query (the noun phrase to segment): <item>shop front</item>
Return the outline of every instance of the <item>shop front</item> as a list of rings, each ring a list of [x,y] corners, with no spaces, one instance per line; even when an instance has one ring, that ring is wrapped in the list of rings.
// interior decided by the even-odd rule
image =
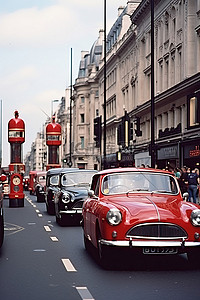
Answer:
[[[157,152],[157,167],[160,169],[169,169],[171,172],[175,167],[179,167],[179,161],[180,163],[179,154],[179,144],[173,144],[175,145],[165,146],[161,147]]]
[[[194,139],[196,140],[190,141],[190,140],[182,144],[183,156],[183,164],[188,167],[193,168],[197,167],[196,168],[200,169],[200,139]]]

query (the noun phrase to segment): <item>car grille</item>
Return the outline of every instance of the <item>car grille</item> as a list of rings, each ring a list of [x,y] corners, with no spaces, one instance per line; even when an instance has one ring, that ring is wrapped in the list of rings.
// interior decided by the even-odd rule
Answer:
[[[131,238],[129,237],[136,238],[159,239],[170,239],[187,238],[187,234],[184,229],[176,225],[169,223],[146,223],[144,224],[138,225],[130,229],[127,233],[126,237]]]
[[[75,202],[73,206],[72,205],[72,209],[81,209],[83,205],[84,201],[82,200]]]

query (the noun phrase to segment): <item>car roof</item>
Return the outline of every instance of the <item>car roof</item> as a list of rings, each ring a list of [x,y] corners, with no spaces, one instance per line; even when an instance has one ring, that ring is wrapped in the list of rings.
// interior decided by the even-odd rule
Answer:
[[[52,168],[54,169],[49,169],[47,172],[47,176],[50,175],[58,175],[56,174],[71,172],[75,170],[80,170],[77,168]]]
[[[165,170],[150,168],[146,168],[138,167],[140,168],[134,167],[121,167],[123,168],[118,168],[106,169],[98,172],[98,174],[102,175],[118,173],[129,172],[148,172],[168,174],[173,174],[170,172]]]

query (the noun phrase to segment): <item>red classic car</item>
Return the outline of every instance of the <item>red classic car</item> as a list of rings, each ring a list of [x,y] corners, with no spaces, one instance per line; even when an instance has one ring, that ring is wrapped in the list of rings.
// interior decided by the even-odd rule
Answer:
[[[90,249],[91,243],[96,250],[100,262],[103,266],[112,258],[112,254],[117,249],[128,249],[131,253],[134,251],[140,255],[153,255],[157,254],[161,255],[187,253],[188,258],[191,262],[198,263],[200,255],[200,210],[198,205],[186,201],[187,194],[181,195],[180,189],[177,181],[173,174],[169,172],[157,169],[133,168],[119,168],[101,171],[94,175],[89,193],[89,198],[84,202],[83,209],[83,225],[85,249]]]

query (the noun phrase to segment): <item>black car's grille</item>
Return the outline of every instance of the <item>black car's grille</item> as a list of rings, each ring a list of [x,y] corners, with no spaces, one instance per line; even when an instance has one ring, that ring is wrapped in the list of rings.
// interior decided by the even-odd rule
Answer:
[[[82,200],[76,202],[72,205],[72,209],[81,209],[83,205],[84,201]]]
[[[146,223],[144,224],[138,225],[132,228],[128,231],[126,235],[127,237],[155,239],[170,239],[187,238],[187,234],[184,229],[176,225],[169,223]]]

